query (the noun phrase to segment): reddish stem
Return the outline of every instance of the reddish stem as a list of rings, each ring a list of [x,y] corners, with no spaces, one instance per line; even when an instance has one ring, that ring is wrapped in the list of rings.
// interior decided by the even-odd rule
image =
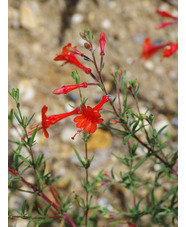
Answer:
[[[56,202],[57,203],[60,205],[61,205],[53,190],[51,186],[49,186],[49,189],[52,195]]]
[[[53,208],[54,208],[59,212],[58,206],[54,203],[42,192],[37,190],[37,188],[33,185],[25,180],[24,178],[20,176],[21,181],[25,184],[35,192],[37,192],[39,196],[40,196],[46,201],[50,204],[51,204]],[[73,222],[68,216],[64,211],[63,216],[69,224],[73,227],[77,227]],[[8,168],[9,172],[13,174],[15,176],[17,176],[20,175],[9,167]]]
[[[20,218],[24,217],[24,218],[28,219],[31,217],[29,216],[10,216],[13,218]],[[61,218],[61,216],[51,216],[47,217],[47,219],[54,219]],[[33,218],[33,217],[31,218],[35,220],[40,219],[45,219],[45,217],[37,217]]]
[[[154,154],[155,157],[159,159],[162,163],[169,167],[172,171],[173,172],[177,174],[177,170],[173,168],[170,168],[169,164],[157,154]],[[142,145],[146,148],[152,152],[154,152],[154,150],[142,141],[135,135],[133,137]]]

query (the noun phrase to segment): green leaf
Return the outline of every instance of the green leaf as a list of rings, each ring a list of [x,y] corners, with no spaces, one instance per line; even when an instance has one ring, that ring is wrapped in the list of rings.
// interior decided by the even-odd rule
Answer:
[[[114,97],[114,98],[111,102],[113,105],[117,97]]]
[[[97,83],[97,84],[103,91],[103,85],[101,83]]]
[[[155,206],[155,199],[154,192],[155,188],[153,188],[151,192],[151,195],[152,205]]]
[[[114,221],[116,222],[112,222],[109,226],[110,227],[118,226],[119,225],[120,227],[121,223],[120,221]]]
[[[103,69],[104,67],[104,63],[101,68],[100,73]]]
[[[35,114],[35,112],[30,118],[26,124],[26,125],[30,125],[29,124],[33,118]]]
[[[100,177],[101,179],[103,175],[103,171],[102,169],[94,179],[92,183],[90,184],[90,188],[92,188],[97,182],[98,180],[99,182]]]
[[[44,214],[40,208],[38,206],[38,210],[35,212],[38,212],[39,216],[42,215],[40,216],[44,216]]]
[[[19,116],[18,116],[16,112],[14,112],[14,114],[16,118],[20,125],[22,125],[22,121]]]
[[[85,165],[86,167],[84,168],[88,169],[90,167],[91,163],[93,160],[95,156],[94,154],[91,159],[86,161]]]
[[[137,127],[139,123],[138,119],[134,124],[132,128],[132,132],[134,133],[134,132]]]
[[[28,214],[28,216],[30,216],[32,212],[33,208],[34,205],[36,201],[37,193],[34,193],[34,196],[29,205]]]
[[[18,87],[15,91],[14,87],[11,91],[12,92],[8,91],[9,93],[16,102],[16,103],[19,108],[19,91]]]
[[[119,87],[122,91],[124,87],[124,83],[126,74],[126,70],[125,70],[122,72],[121,81],[119,85]]]
[[[126,96],[123,102],[124,112],[126,110],[127,106],[127,96]]]
[[[77,150],[73,147],[73,148],[78,159],[84,167],[85,169],[86,167],[85,168],[86,164],[81,158]]]
[[[20,152],[21,150],[23,145],[19,145],[17,149],[16,148],[16,152],[14,152],[13,161],[14,159],[14,167],[17,172],[20,165],[19,160],[19,158],[18,153],[20,156]]]
[[[172,194],[177,193],[178,187],[177,186],[168,191],[168,193],[164,196],[160,202],[160,204],[167,200]]]
[[[136,206],[136,208],[139,212],[139,206],[142,201],[144,198],[141,198],[138,202]]]
[[[113,166],[111,170],[111,175],[114,180],[115,180],[114,171],[113,170]]]
[[[139,161],[133,168],[133,171],[137,171],[135,170],[137,169],[143,164],[146,159],[147,161],[147,158],[145,157]]]
[[[158,131],[156,136],[158,137],[159,133],[160,135],[161,133],[168,125],[166,125],[163,127]]]
[[[28,140],[28,144],[30,147],[33,146],[35,136],[38,130],[38,128],[37,126],[32,135]]]
[[[110,129],[111,132],[116,134],[119,135],[124,135],[124,136],[128,135],[128,133],[124,131],[123,131],[113,128]]]
[[[13,124],[13,122],[14,112],[12,108],[9,115],[8,116],[9,121],[10,119],[11,124]]]
[[[16,152],[16,155],[26,163],[31,167],[32,167],[32,166],[31,162],[26,159],[28,158],[26,158],[21,155],[20,155],[18,151],[14,151],[15,154]]]
[[[129,135],[125,136],[123,140],[123,144],[125,145],[131,137],[130,133]]]
[[[45,217],[48,211],[52,205],[53,204],[49,204],[44,210],[44,213]]]
[[[118,82],[119,70],[117,70],[114,74],[114,81],[116,85]]]
[[[25,200],[22,205],[22,214],[25,214],[25,210],[27,202],[26,200]]]

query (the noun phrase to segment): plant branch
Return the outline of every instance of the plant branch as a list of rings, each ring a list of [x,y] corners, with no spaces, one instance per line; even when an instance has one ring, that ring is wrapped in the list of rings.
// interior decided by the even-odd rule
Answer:
[[[35,192],[37,192],[37,195],[41,197],[47,202],[52,205],[53,208],[59,212],[60,211],[57,205],[50,200],[43,192],[39,191],[38,190],[35,186],[28,182],[16,172],[9,167],[8,168],[9,172],[15,176],[19,176],[21,181],[25,184]],[[62,214],[66,221],[73,227],[77,227],[74,223],[68,216],[65,212]]]

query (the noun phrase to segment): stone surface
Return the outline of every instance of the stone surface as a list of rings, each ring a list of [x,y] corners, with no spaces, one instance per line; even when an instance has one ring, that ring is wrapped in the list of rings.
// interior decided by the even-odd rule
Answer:
[[[21,5],[20,10],[20,23],[23,28],[25,28],[29,30],[33,30],[37,28],[38,26],[38,16],[34,10],[34,7],[31,6],[33,5],[25,5],[27,4],[23,5],[25,4]],[[35,1],[35,4],[33,6],[38,7],[37,3]]]
[[[88,142],[88,150],[104,149],[108,149],[111,146],[112,142],[112,137],[110,133],[106,131],[99,129],[97,129],[95,133],[91,135],[91,137]]]

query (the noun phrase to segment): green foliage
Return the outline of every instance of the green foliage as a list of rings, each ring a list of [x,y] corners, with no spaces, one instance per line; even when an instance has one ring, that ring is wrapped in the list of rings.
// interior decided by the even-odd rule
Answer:
[[[19,93],[19,89],[9,91],[10,96],[14,99],[17,107],[15,112],[12,108],[8,116],[11,127],[17,128],[14,123],[16,119],[22,131],[22,138],[17,141],[13,139],[8,140],[16,147],[12,150],[13,158],[13,162],[10,169],[9,184],[10,192],[13,193],[17,190],[22,190],[22,184],[26,185],[29,189],[28,193],[32,193],[32,197],[30,201],[24,200],[20,209],[13,211],[9,210],[9,218],[14,218],[18,217],[28,220],[28,226],[39,226],[42,224],[50,226],[51,222],[65,220],[64,226],[83,226],[89,227],[98,226],[100,216],[104,219],[107,226],[119,226],[126,225],[127,221],[137,226],[141,226],[142,218],[146,215],[151,217],[151,225],[155,224],[159,226],[176,226],[178,217],[178,207],[177,168],[178,152],[172,145],[172,134],[165,131],[167,124],[157,131],[154,126],[154,115],[148,114],[149,108],[144,114],[140,112],[138,105],[138,98],[139,86],[137,80],[132,80],[126,83],[126,70],[117,70],[112,74],[117,93],[111,98],[105,87],[102,71],[104,66],[102,55],[99,68],[94,54],[95,50],[93,46],[93,36],[90,30],[86,29],[81,34],[82,39],[86,41],[86,47],[92,54],[92,60],[84,55],[84,59],[92,63],[95,67],[97,77],[91,72],[92,78],[96,80],[97,85],[106,96],[110,97],[110,107],[102,112],[112,114],[111,119],[115,119],[116,124],[112,128],[109,123],[101,125],[102,127],[121,139],[121,145],[124,151],[116,155],[114,150],[112,154],[124,168],[118,169],[111,168],[110,172],[110,176],[102,170],[95,176],[91,176],[91,168],[95,155],[88,157],[87,143],[91,136],[91,133],[82,133],[85,146],[85,157],[82,157],[81,152],[74,147],[73,149],[85,176],[82,180],[82,193],[79,194],[75,192],[71,193],[66,197],[54,193],[51,186],[58,178],[53,171],[46,173],[46,163],[44,154],[35,154],[32,147],[36,145],[36,136],[38,129],[37,127],[29,137],[27,131],[27,126],[31,124],[34,114],[29,118],[22,113],[20,106]],[[126,204],[126,208],[116,207],[114,199],[104,206],[98,205],[95,201],[95,196],[99,195],[100,191],[106,193],[115,185],[131,194],[132,205]],[[165,182],[169,182],[169,190],[165,189],[162,196],[157,197],[156,192],[159,188],[163,188]],[[71,75],[77,85],[80,83],[80,77],[78,73],[73,71]],[[34,175],[34,183],[32,184],[25,179],[29,171]],[[144,179],[141,171],[153,173],[154,178]],[[136,108],[129,106],[127,101],[129,94],[133,98]],[[79,93],[81,101],[80,107],[86,103],[87,98],[83,97],[79,88]],[[149,193],[144,196],[140,194],[140,190],[144,190]],[[47,195],[49,191],[53,197],[51,200]],[[23,151],[27,151],[27,156]],[[112,209],[107,208],[111,205]],[[168,141],[164,141],[166,137]],[[154,166],[158,166],[157,170]],[[44,202],[40,202],[42,198]]]

